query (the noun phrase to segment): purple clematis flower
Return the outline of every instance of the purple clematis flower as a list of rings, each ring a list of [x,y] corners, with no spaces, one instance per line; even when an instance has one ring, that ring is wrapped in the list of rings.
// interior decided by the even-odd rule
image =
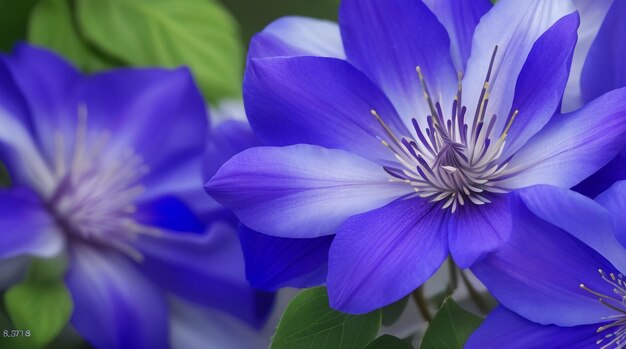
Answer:
[[[123,69],[85,77],[59,57],[41,49],[22,44],[11,55],[0,57],[0,158],[7,166],[16,187],[0,191],[0,230],[3,240],[0,250],[0,259],[4,260],[24,255],[42,257],[68,255],[69,265],[65,279],[74,304],[71,322],[81,335],[98,348],[169,348],[167,299],[172,296],[231,314],[255,326],[260,326],[271,307],[272,296],[252,290],[245,280],[243,260],[235,225],[220,211],[211,210],[202,189],[202,163],[209,130],[204,102],[187,70]]]
[[[555,116],[564,92],[577,35],[578,15],[569,1],[544,1],[500,0],[492,9],[488,1],[432,1],[398,0],[343,0],[339,15],[339,25],[310,19],[286,18],[275,22],[252,40],[244,84],[244,100],[251,127],[266,146],[251,148],[230,159],[205,186],[215,199],[232,210],[247,227],[264,234],[290,238],[314,238],[335,235],[329,253],[327,282],[331,307],[351,313],[363,313],[400,299],[427,280],[450,253],[457,264],[465,269],[507,242],[515,213],[510,207],[510,195],[518,189],[538,184],[550,184],[570,188],[607,163],[626,144],[626,105],[622,104],[626,89],[605,94],[574,113]],[[292,253],[276,250],[275,255]]]
[[[623,275],[626,271],[626,232],[623,221],[626,217],[626,181],[617,183],[598,197],[595,201],[578,193],[560,188],[545,186],[529,188],[518,193],[514,205],[518,206],[516,219],[509,243],[500,250],[489,255],[473,267],[473,271],[502,304],[492,312],[467,342],[465,348],[544,348],[559,349],[596,348],[607,349],[624,348],[626,344],[626,279]]]
[[[626,86],[626,66],[624,62],[626,58],[626,38],[624,34],[626,27],[624,20],[626,13],[626,3],[622,1],[615,1],[605,0],[597,1],[579,0],[581,9],[582,22],[590,22],[586,42],[587,51],[581,53],[577,60],[581,70],[579,81],[570,81],[569,86],[571,91],[578,88],[579,93],[575,95],[566,95],[562,106],[572,109],[583,103],[588,102],[609,91]],[[626,179],[626,150],[622,150],[617,157],[599,171],[576,187],[575,190],[593,197],[610,187],[615,181]]]

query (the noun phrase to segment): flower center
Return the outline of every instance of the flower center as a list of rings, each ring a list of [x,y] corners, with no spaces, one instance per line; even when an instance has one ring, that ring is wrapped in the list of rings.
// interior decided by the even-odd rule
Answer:
[[[433,101],[420,67],[416,68],[424,92],[424,96],[431,113],[426,119],[426,125],[420,125],[414,117],[412,123],[416,137],[396,136],[374,109],[370,112],[380,123],[391,142],[379,138],[382,144],[390,150],[401,166],[400,168],[384,166],[384,170],[392,177],[392,181],[399,181],[412,186],[419,197],[429,198],[434,202],[444,201],[443,209],[450,208],[453,214],[458,207],[470,202],[477,205],[490,203],[489,194],[508,192],[505,188],[496,185],[497,180],[503,178],[509,159],[501,160],[507,134],[518,113],[517,109],[509,115],[504,128],[494,143],[492,133],[497,118],[495,114],[490,117],[485,117],[489,99],[490,78],[497,51],[495,46],[471,126],[466,123],[467,108],[462,105],[462,76],[460,72],[458,87],[449,118],[444,114],[440,103]]]
[[[608,332],[603,338],[596,341],[596,345],[602,345],[599,349],[619,349],[626,348],[626,283],[621,272],[616,275],[613,273],[606,274],[601,268],[598,271],[602,279],[610,285],[613,289],[613,295],[607,295],[593,290],[580,283],[580,288],[598,297],[598,301],[609,308],[616,311],[617,314],[604,319],[613,321],[608,324],[602,326],[597,329],[597,333]]]
[[[105,131],[88,134],[87,111],[85,105],[79,107],[74,146],[67,155],[66,151],[66,141],[61,133],[55,134],[55,151],[54,174],[57,181],[57,186],[52,195],[47,201],[48,207],[69,237],[115,248],[138,260],[142,258],[141,254],[131,246],[131,241],[139,234],[159,234],[158,229],[137,223],[132,215],[137,211],[133,201],[144,191],[139,182],[149,171],[142,158],[131,149],[126,149],[114,157],[104,151],[109,143],[110,133]]]

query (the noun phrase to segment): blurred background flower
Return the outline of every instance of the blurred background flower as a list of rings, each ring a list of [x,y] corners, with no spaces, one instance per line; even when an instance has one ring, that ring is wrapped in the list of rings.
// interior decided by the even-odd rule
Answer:
[[[108,0],[93,2],[69,0],[0,0],[0,51],[11,52],[17,42],[26,41],[53,50],[74,64],[85,73],[94,73],[122,67],[160,67],[165,68],[188,67],[206,105],[215,110],[211,123],[215,137],[211,140],[204,165],[204,171],[213,171],[242,146],[251,144],[231,144],[229,136],[237,137],[248,128],[240,99],[240,88],[248,39],[277,17],[296,14],[335,19],[339,0],[326,0],[315,3],[303,0],[235,1],[195,0]],[[259,318],[237,313],[236,308],[249,309],[244,297],[235,303],[228,301],[244,295],[233,290],[240,286],[246,289],[241,254],[236,232],[236,220],[212,201],[203,191],[199,183],[200,194],[184,193],[194,203],[192,211],[205,222],[224,220],[219,241],[212,241],[213,247],[224,252],[218,256],[205,253],[209,243],[201,234],[184,243],[196,244],[196,253],[189,250],[181,255],[175,249],[161,250],[153,263],[143,263],[143,272],[162,278],[162,285],[171,290],[166,298],[168,310],[171,314],[169,326],[171,343],[178,348],[266,348],[280,312],[276,311],[263,330],[258,328],[268,308],[258,314]],[[26,282],[34,271],[30,257],[16,257],[0,264],[0,290]],[[41,310],[38,319],[41,326],[53,326],[49,346],[66,348],[88,346],[71,327],[65,328],[55,340],[56,330],[63,318],[55,319]],[[194,261],[194,273],[171,274],[165,267],[170,261]],[[218,271],[232,280],[230,292],[228,284],[216,282],[202,287],[199,275]],[[10,178],[4,166],[0,162],[0,186],[16,186],[23,178]],[[0,306],[0,323],[4,329],[16,328],[15,319],[7,317],[7,308]],[[0,347],[31,347],[33,343],[0,338]],[[145,258],[142,253],[123,246],[131,265],[134,258]],[[66,268],[48,260],[37,264],[37,268]],[[171,294],[195,288],[199,293],[187,293],[187,301]],[[283,308],[291,293],[287,292],[279,301]],[[97,346],[104,347],[94,336],[86,338]],[[170,201],[161,207],[168,210],[178,206]],[[17,200],[9,199],[2,208],[14,206]],[[198,307],[198,303],[215,302],[212,307]],[[167,331],[155,331],[155,340],[165,335]],[[185,210],[180,207],[171,213],[180,216]],[[42,146],[39,150],[43,152],[54,151],[49,146]],[[226,265],[221,256],[230,258],[234,264]],[[193,225],[198,219],[188,217],[187,223]],[[223,298],[207,296],[213,290]],[[97,326],[97,322],[81,322],[86,326]],[[47,134],[42,125],[43,136],[54,137],[54,133]],[[10,290],[2,293],[5,299],[9,298]],[[196,126],[198,132],[207,127]],[[114,91],[107,91],[114,100]],[[34,77],[37,71],[34,67],[31,72]],[[172,224],[160,220],[159,224]]]

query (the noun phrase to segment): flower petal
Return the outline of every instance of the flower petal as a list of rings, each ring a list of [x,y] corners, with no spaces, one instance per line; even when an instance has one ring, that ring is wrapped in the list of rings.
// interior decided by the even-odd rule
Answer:
[[[334,235],[323,236],[315,238],[302,238],[296,239],[275,237],[259,233],[241,225],[239,229],[239,234],[246,264],[246,275],[252,286],[258,289],[269,291],[275,291],[283,287],[292,287],[303,288],[315,286],[325,283],[327,274],[328,252]]]
[[[88,128],[92,132],[110,132],[111,136],[106,148],[107,156],[114,158],[131,150],[140,155],[151,171],[143,178],[142,183],[146,190],[141,199],[147,199],[177,192],[198,190],[202,183],[201,170],[202,158],[208,133],[207,115],[204,102],[189,71],[185,68],[176,70],[152,69],[121,69],[92,76],[80,85],[70,104],[76,107],[81,104],[86,107]]]
[[[525,0],[498,1],[493,9],[483,16],[475,31],[472,46],[471,55],[467,63],[467,73],[463,80],[463,103],[472,111],[478,106],[483,85],[489,69],[492,55],[497,46],[497,53],[491,73],[489,102],[485,114],[490,115],[496,114],[498,118],[494,130],[503,130],[513,102],[516,82],[522,68],[536,40],[562,17],[575,11],[570,1],[560,1],[542,0],[529,2]],[[473,112],[469,112],[467,119],[470,123],[473,119]]]
[[[579,193],[563,188],[542,185],[523,189],[518,192],[527,208],[538,217],[566,231],[596,251],[605,258],[620,271],[626,271],[626,255],[623,248],[616,239],[613,227],[613,214],[599,203]],[[626,206],[626,202],[622,204],[622,200],[618,193],[607,194],[616,198],[620,205]],[[622,214],[626,217],[626,211],[616,211]]]
[[[497,196],[493,198],[491,203],[480,206],[470,204],[461,206],[458,211],[452,214],[449,223],[448,243],[452,257],[458,266],[462,268],[467,268],[473,265],[477,261],[484,257],[487,253],[498,249],[506,243],[509,237],[512,226],[512,219],[509,204],[509,199],[505,196]]]
[[[249,148],[262,145],[260,141],[247,122],[247,121],[228,120],[221,123],[212,130],[208,146],[205,155],[203,170],[203,177],[206,182],[214,175],[225,162],[233,156],[242,151]]]
[[[448,254],[444,215],[447,212],[420,197],[406,200],[397,200],[379,209],[350,218],[341,227],[331,246],[329,261],[328,290],[331,307],[344,312],[359,314],[368,312],[392,303],[405,296],[429,279],[439,267]]]
[[[0,191],[0,233],[3,242],[0,246],[0,259],[7,259],[23,255],[29,255],[41,257],[52,257],[59,253],[64,245],[64,238],[53,217],[47,211],[43,203],[37,195],[28,189],[24,188],[14,188]]]
[[[473,35],[474,31],[482,16],[492,8],[492,3],[488,0],[472,0],[468,1],[456,0],[424,0],[424,2],[436,16],[446,29],[450,38],[451,44],[450,50],[455,67],[457,71],[465,71],[465,66],[470,54]]]
[[[210,308],[200,307],[196,304],[183,301],[171,296],[168,301],[170,308],[170,343],[172,349],[188,349],[192,348],[213,349],[243,348],[248,349],[264,349],[269,347],[269,334],[265,337],[263,333],[228,315]]]
[[[615,232],[615,238],[626,248],[626,180],[617,182],[604,192],[599,195],[595,200],[600,204],[613,213],[616,225],[614,230]]]
[[[552,118],[545,128],[528,141],[514,156],[508,166],[509,178],[501,182],[502,185],[511,188],[519,188],[539,184],[548,184],[565,187],[572,187],[599,169],[613,159],[623,147],[626,142],[626,106],[623,102],[626,97],[626,89],[620,89],[608,93],[588,104],[583,108],[570,114],[557,115]]]
[[[626,29],[626,25],[623,20],[626,15],[626,3],[623,1],[614,1],[609,10],[589,51],[582,71],[581,80],[581,84],[582,96],[584,101],[590,101],[609,91],[626,86],[626,68],[624,64],[626,57],[626,38],[623,34]]]
[[[164,233],[157,237],[141,237],[134,246],[146,257],[137,267],[159,286],[187,300],[227,312],[257,327],[262,325],[271,309],[273,295],[253,290],[246,282],[243,257],[235,228],[224,223],[214,223],[204,235]]]
[[[68,110],[67,99],[70,93],[82,79],[80,73],[70,64],[59,56],[49,51],[25,44],[21,44],[16,46],[11,54],[2,58],[2,63],[7,67],[27,104],[30,115],[27,126],[32,128],[33,136],[37,143],[38,147],[45,155],[48,161],[53,161],[55,153],[55,131],[64,134],[74,134],[77,119],[68,117],[68,112],[76,110]]]
[[[283,56],[310,56],[331,57],[341,59],[345,59],[345,55],[338,25],[332,21],[304,17],[292,16],[280,18],[271,23],[262,31],[253,37],[250,44],[248,58],[261,58]]]
[[[404,0],[343,0],[340,5],[339,22],[344,45],[349,62],[362,71],[383,90],[393,103],[401,117],[409,124],[412,117],[423,120],[431,113],[423,97],[424,93],[415,67],[420,66],[433,99],[441,102],[443,106],[451,105],[457,86],[457,77],[450,54],[450,41],[445,29],[434,15],[422,1]]]
[[[600,303],[595,295],[582,289],[580,283],[597,292],[611,294],[613,289],[599,276],[598,269],[604,269],[607,273],[617,271],[608,261],[595,251],[566,232],[534,215],[525,205],[521,199],[512,198],[511,202],[514,213],[513,229],[509,240],[506,245],[497,251],[490,254],[472,268],[475,275],[479,278],[502,305],[530,320],[543,324],[556,324],[562,326],[572,326],[602,322],[604,317],[614,315],[614,311]]]
[[[581,23],[578,32],[578,40],[574,54],[569,79],[563,99],[562,113],[570,112],[575,110],[591,100],[584,101],[581,94],[581,88],[580,83],[584,64],[590,48],[611,5],[614,0],[572,0],[580,15]]]
[[[99,250],[81,245],[74,245],[71,254],[70,267],[66,276],[66,281],[74,302],[74,311],[70,322],[83,337],[96,347],[101,348],[168,348],[168,315],[165,300],[159,290],[143,276],[127,258],[114,252]]]
[[[554,325],[542,325],[528,320],[501,306],[500,306],[493,310],[477,330],[473,333],[465,344],[464,349],[504,348],[511,349],[545,348],[558,349],[588,349],[596,346],[596,341],[604,337],[604,333],[596,333],[598,325],[586,325],[570,327],[562,327]]]
[[[573,13],[560,19],[542,35],[535,42],[521,71],[516,84],[512,110],[519,110],[518,114],[507,133],[505,149],[500,158],[506,159],[516,152],[532,136],[542,129],[555,113],[561,102],[563,93],[569,74],[569,68],[577,38],[576,32],[579,22],[578,13]],[[498,138],[502,133],[501,129],[494,129]]]
[[[595,197],[609,188],[617,181],[626,180],[626,149],[624,149],[612,160],[606,165],[585,180],[574,187],[573,190],[581,193],[589,197]]]
[[[378,208],[399,197],[413,192],[410,186],[400,183],[391,182],[387,173],[378,165],[345,151],[308,145],[295,145],[286,147],[261,147],[248,149],[230,159],[205,186],[210,195],[219,202],[231,209],[245,225],[259,232],[279,237],[308,238],[334,234],[341,223],[350,216]]]
[[[319,145],[329,148],[344,149],[369,159],[391,161],[395,161],[390,151],[380,144],[377,136],[387,139],[384,129],[371,113],[373,108],[397,135],[405,135],[409,134],[397,115],[391,103],[371,81],[347,62],[331,58],[309,57],[254,59],[249,62],[244,81],[244,101],[249,120],[254,130],[264,144],[281,146],[302,143]]]

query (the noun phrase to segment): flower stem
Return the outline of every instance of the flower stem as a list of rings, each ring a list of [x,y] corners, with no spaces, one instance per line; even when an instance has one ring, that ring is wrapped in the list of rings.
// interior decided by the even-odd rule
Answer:
[[[489,308],[485,301],[478,291],[474,287],[462,269],[460,274],[463,281],[468,290],[470,296],[477,307],[483,314],[487,314],[489,312]]]
[[[448,260],[449,272],[449,284],[451,288],[451,290],[456,290],[456,289],[458,285],[457,271],[457,267],[454,261],[450,256]]]
[[[428,304],[424,294],[423,286],[419,286],[414,292],[413,290],[412,296],[415,302],[422,317],[426,322],[430,322],[432,320],[432,316],[428,306]]]

